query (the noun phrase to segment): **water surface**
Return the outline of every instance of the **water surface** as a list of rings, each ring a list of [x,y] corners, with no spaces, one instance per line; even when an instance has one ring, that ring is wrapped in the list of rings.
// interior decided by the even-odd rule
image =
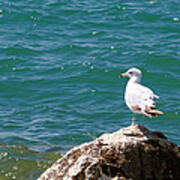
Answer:
[[[7,0],[0,3],[0,104],[0,140],[2,147],[6,147],[5,153],[13,145],[15,149],[21,146],[27,148],[31,155],[34,151],[39,153],[54,152],[64,153],[74,146],[91,140],[103,133],[112,132],[131,124],[132,114],[124,104],[123,93],[127,80],[119,78],[120,73],[133,66],[141,68],[143,75],[143,83],[154,90],[160,97],[157,103],[158,108],[163,111],[164,115],[157,118],[147,119],[145,123],[149,129],[163,132],[174,143],[180,144],[180,129],[179,116],[180,106],[179,102],[180,92],[180,68],[180,19],[179,8],[180,4],[178,0],[169,1],[154,0],[120,1],[116,0],[108,1],[97,1],[93,0],[85,1],[69,0],[13,1]],[[142,124],[143,120],[141,116],[136,116],[136,123]],[[8,160],[3,166],[8,166]],[[30,178],[35,179],[35,176]]]

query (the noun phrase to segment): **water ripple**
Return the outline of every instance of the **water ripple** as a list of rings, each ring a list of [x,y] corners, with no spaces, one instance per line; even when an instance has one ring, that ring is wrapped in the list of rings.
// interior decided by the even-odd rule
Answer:
[[[123,96],[126,81],[119,78],[120,73],[132,66],[140,67],[143,72],[143,83],[152,88],[162,98],[158,100],[159,108],[165,111],[165,115],[154,120],[146,121],[148,127],[157,130],[162,130],[173,142],[180,143],[178,123],[179,111],[179,62],[179,35],[180,31],[178,9],[179,1],[169,1],[165,3],[157,0],[131,2],[131,1],[120,2],[116,0],[110,1],[63,1],[50,0],[42,3],[37,3],[36,1],[16,2],[7,1],[1,4],[0,13],[1,26],[0,33],[0,54],[0,122],[1,142],[12,144],[22,144],[36,150],[43,151],[59,146],[62,151],[66,151],[73,146],[92,139],[105,132],[111,132],[130,124],[131,114],[124,103]],[[142,118],[138,115],[137,123],[141,124]]]

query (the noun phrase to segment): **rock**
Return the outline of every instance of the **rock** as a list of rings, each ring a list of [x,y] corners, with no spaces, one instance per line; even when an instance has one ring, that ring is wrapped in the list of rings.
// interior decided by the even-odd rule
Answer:
[[[86,143],[69,151],[67,154],[56,162],[40,176],[38,180],[176,180],[180,179],[180,147],[173,143],[167,140],[167,138],[160,132],[152,132],[143,126],[129,126],[131,127],[124,128],[118,131],[111,134],[104,134],[90,143]]]

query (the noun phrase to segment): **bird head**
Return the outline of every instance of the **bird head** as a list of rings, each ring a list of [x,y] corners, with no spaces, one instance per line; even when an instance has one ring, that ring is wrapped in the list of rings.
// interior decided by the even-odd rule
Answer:
[[[130,68],[130,69],[126,71],[126,72],[121,74],[120,77],[127,77],[132,78],[133,77],[139,80],[141,79],[141,71],[139,69],[135,68]]]

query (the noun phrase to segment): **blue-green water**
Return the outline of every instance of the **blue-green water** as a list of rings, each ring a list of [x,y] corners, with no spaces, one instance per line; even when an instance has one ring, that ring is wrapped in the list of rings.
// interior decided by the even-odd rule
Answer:
[[[146,120],[145,125],[152,130],[161,131],[166,134],[171,141],[180,144],[180,44],[180,15],[179,10],[180,0],[152,0],[122,1],[114,0],[110,1],[80,0],[68,0],[14,1],[6,0],[0,3],[0,142],[9,145],[21,145],[38,152],[57,151],[63,153],[74,146],[93,139],[103,133],[115,131],[131,124],[132,114],[124,103],[123,94],[127,80],[119,78],[120,73],[134,66],[139,67],[143,72],[143,83],[153,89],[160,97],[157,104],[158,108],[164,112],[164,116]],[[136,116],[136,123],[140,124],[144,122],[141,116]]]

